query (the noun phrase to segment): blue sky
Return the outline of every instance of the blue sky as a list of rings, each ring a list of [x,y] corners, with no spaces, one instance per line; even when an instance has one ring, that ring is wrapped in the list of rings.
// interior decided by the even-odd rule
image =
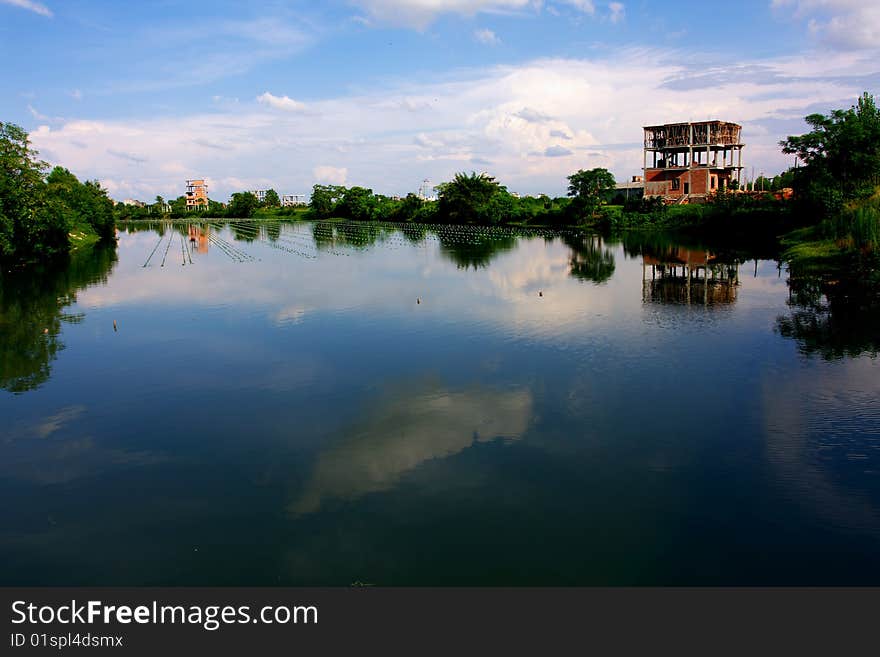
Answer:
[[[360,184],[388,194],[415,191],[423,179],[439,182],[462,170],[489,171],[515,192],[562,194],[566,175],[578,169],[605,165],[621,180],[640,172],[642,124],[715,117],[743,123],[748,171],[777,172],[790,164],[775,146],[781,137],[802,131],[804,114],[851,105],[860,91],[880,89],[880,4],[853,0],[761,0],[732,3],[669,1],[661,3],[572,0],[363,0],[332,2],[112,2],[100,0],[0,0],[0,54],[6,64],[0,87],[0,119],[25,126],[45,159],[65,165],[82,178],[98,178],[116,199],[180,195],[185,178],[208,177],[212,197],[223,200],[239,189],[273,187],[282,193],[307,193],[315,182]]]

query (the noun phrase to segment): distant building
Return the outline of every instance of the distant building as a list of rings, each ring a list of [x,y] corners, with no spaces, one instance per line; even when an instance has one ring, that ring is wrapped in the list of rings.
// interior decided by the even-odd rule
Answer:
[[[122,201],[123,205],[127,206],[131,206],[135,207],[142,208],[146,207],[147,203],[134,199],[126,199]]]
[[[284,207],[299,206],[307,204],[307,196],[304,194],[294,194],[292,195],[283,195],[281,198],[281,205]]]
[[[187,210],[191,210],[205,208],[208,206],[208,186],[204,179],[186,180],[186,204]]]
[[[268,190],[252,190],[247,192],[255,196],[260,203],[264,203],[265,201],[266,194]]]
[[[701,122],[677,123],[644,127],[644,149],[643,153],[644,193],[645,197],[662,197],[668,201],[681,203],[704,200],[712,194],[729,187],[732,181],[739,181],[742,166],[742,152],[744,145],[741,140],[741,125],[719,121],[705,121]]]
[[[611,196],[613,200],[622,197],[624,201],[636,200],[642,198],[644,194],[644,180],[642,176],[632,176],[631,181],[623,183],[617,183]]]

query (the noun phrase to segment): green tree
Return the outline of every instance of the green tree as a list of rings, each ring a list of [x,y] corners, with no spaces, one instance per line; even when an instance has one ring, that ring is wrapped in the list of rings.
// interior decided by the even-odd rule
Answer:
[[[273,189],[268,189],[265,194],[263,204],[266,207],[280,207],[281,204],[279,194]]]
[[[336,204],[343,196],[346,190],[345,187],[340,186],[315,184],[313,190],[310,200],[309,207],[313,215],[319,218],[324,218],[332,216],[336,208]]]
[[[590,170],[581,170],[569,176],[568,196],[573,198],[573,203],[569,206],[578,218],[591,218],[600,205],[607,192],[614,189],[616,184],[614,177],[606,168],[595,168]]]
[[[805,166],[799,171],[795,181],[795,187],[801,199],[826,215],[839,210],[845,201],[870,195],[880,183],[880,113],[872,96],[865,92],[849,110],[834,110],[830,115],[812,114],[805,119],[812,130],[800,136],[791,136],[779,143],[784,153],[796,155]]]
[[[371,189],[356,186],[346,190],[336,208],[337,213],[339,216],[356,220],[369,220],[373,218],[378,202]]]
[[[406,197],[399,202],[394,212],[394,219],[400,221],[409,222],[414,220],[418,215],[425,201],[413,193],[409,193]]]
[[[231,200],[227,209],[227,216],[237,218],[250,218],[254,213],[259,204],[257,197],[252,192],[239,192],[232,195]]]
[[[17,125],[0,122],[0,258],[27,258],[36,254],[61,250],[68,247],[66,217],[55,216],[46,205],[44,176],[47,164],[37,159],[38,152],[32,148],[27,133]]]
[[[181,195],[169,203],[171,210],[171,215],[177,217],[183,216],[187,213],[186,197],[187,196]]]
[[[438,185],[439,198],[437,212],[438,218],[444,221],[454,223],[498,223],[506,218],[504,213],[512,207],[508,200],[510,196],[506,189],[491,176],[485,173],[475,173],[467,174],[462,172],[456,174],[452,181]]]
[[[91,226],[92,230],[102,239],[109,239],[114,235],[115,221],[113,205],[106,192],[97,181],[87,181],[83,184],[68,170],[62,167],[55,167],[47,178],[49,200],[53,212],[64,212],[70,218],[66,223],[70,226]]]

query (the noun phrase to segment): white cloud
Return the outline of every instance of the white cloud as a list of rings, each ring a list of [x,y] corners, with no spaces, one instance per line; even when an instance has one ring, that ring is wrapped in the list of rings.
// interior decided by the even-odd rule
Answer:
[[[564,157],[575,154],[571,150],[559,145],[554,145],[546,148],[544,152],[545,157]]]
[[[325,184],[342,185],[346,184],[348,172],[347,168],[339,168],[326,165],[321,165],[313,168],[313,175],[316,182]]]
[[[186,178],[211,177],[217,181],[210,194],[220,201],[241,188],[230,181],[262,181],[282,193],[307,193],[314,181],[362,185],[387,194],[414,192],[425,177],[439,183],[480,162],[505,185],[522,193],[564,194],[566,176],[578,168],[609,167],[620,180],[640,172],[642,125],[671,121],[714,118],[744,123],[744,164],[771,172],[784,170],[791,162],[779,152],[778,140],[803,131],[805,114],[850,105],[876,75],[876,60],[867,53],[842,52],[737,62],[707,70],[703,67],[688,68],[687,60],[677,51],[623,49],[604,59],[541,59],[517,65],[464,70],[443,79],[375,84],[363,93],[311,100],[308,122],[298,112],[276,111],[271,103],[213,104],[203,113],[132,120],[55,120],[32,131],[31,138],[46,159],[65,165],[80,177],[102,179],[110,190],[124,190],[125,197],[178,196]]]
[[[608,4],[609,10],[609,19],[611,23],[616,24],[625,19],[625,7],[623,3],[617,2],[612,2]]]
[[[281,97],[275,96],[268,92],[266,92],[256,98],[259,103],[264,104],[275,109],[290,112],[303,112],[306,108],[305,104],[292,99],[285,95]]]
[[[0,0],[0,4],[5,4],[25,9],[40,15],[51,18],[53,16],[53,12],[44,4],[30,0]]]
[[[439,15],[447,13],[454,13],[466,15],[474,15],[481,12],[520,10],[535,6],[534,0],[355,0],[355,4],[361,7],[374,18],[384,22],[423,29]]]
[[[51,120],[51,118],[41,113],[35,108],[28,103],[27,108],[29,112],[36,120],[41,121],[47,121]]]
[[[280,16],[240,21],[206,19],[200,22],[200,29],[194,30],[179,20],[162,24],[153,24],[143,27],[131,37],[139,49],[137,56],[126,62],[126,75],[121,78],[111,78],[105,88],[95,91],[103,93],[142,93],[205,85],[231,76],[242,75],[270,62],[284,60],[300,52],[314,42],[316,30],[303,20],[295,26],[289,20]],[[176,50],[170,61],[164,46],[175,41],[186,45]]]
[[[566,4],[570,5],[576,9],[584,13],[593,15],[595,12],[595,6],[593,0],[561,0]]]
[[[534,14],[546,6],[550,14],[558,14],[553,5],[566,5],[580,12],[591,15],[595,14],[595,3],[591,0],[557,0],[551,3],[546,3],[542,0],[353,0],[353,3],[365,10],[373,19],[388,23],[423,29],[441,14],[457,14],[467,16],[473,16],[479,13],[500,13],[505,14],[527,12]],[[372,24],[368,19],[362,19],[363,24]]]
[[[785,11],[793,9],[795,18],[806,20],[809,32],[827,46],[840,50],[877,49],[880,42],[880,5],[876,1],[864,0],[772,0],[771,5],[774,9]]]
[[[481,44],[493,46],[501,44],[501,40],[491,29],[486,28],[482,29],[474,30],[474,38]]]

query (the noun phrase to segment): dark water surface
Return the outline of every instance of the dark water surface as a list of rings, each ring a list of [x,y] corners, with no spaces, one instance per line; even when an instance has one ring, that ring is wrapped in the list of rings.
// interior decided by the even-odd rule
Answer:
[[[118,248],[80,255],[65,267],[0,277],[0,584],[649,584],[880,584],[880,365],[876,353],[880,325],[860,324],[860,344],[827,344],[843,338],[820,305],[794,304],[787,273],[770,260],[735,262],[740,256],[662,243],[612,242],[577,233],[517,235],[512,232],[298,223],[280,226],[144,226],[121,233]]]

